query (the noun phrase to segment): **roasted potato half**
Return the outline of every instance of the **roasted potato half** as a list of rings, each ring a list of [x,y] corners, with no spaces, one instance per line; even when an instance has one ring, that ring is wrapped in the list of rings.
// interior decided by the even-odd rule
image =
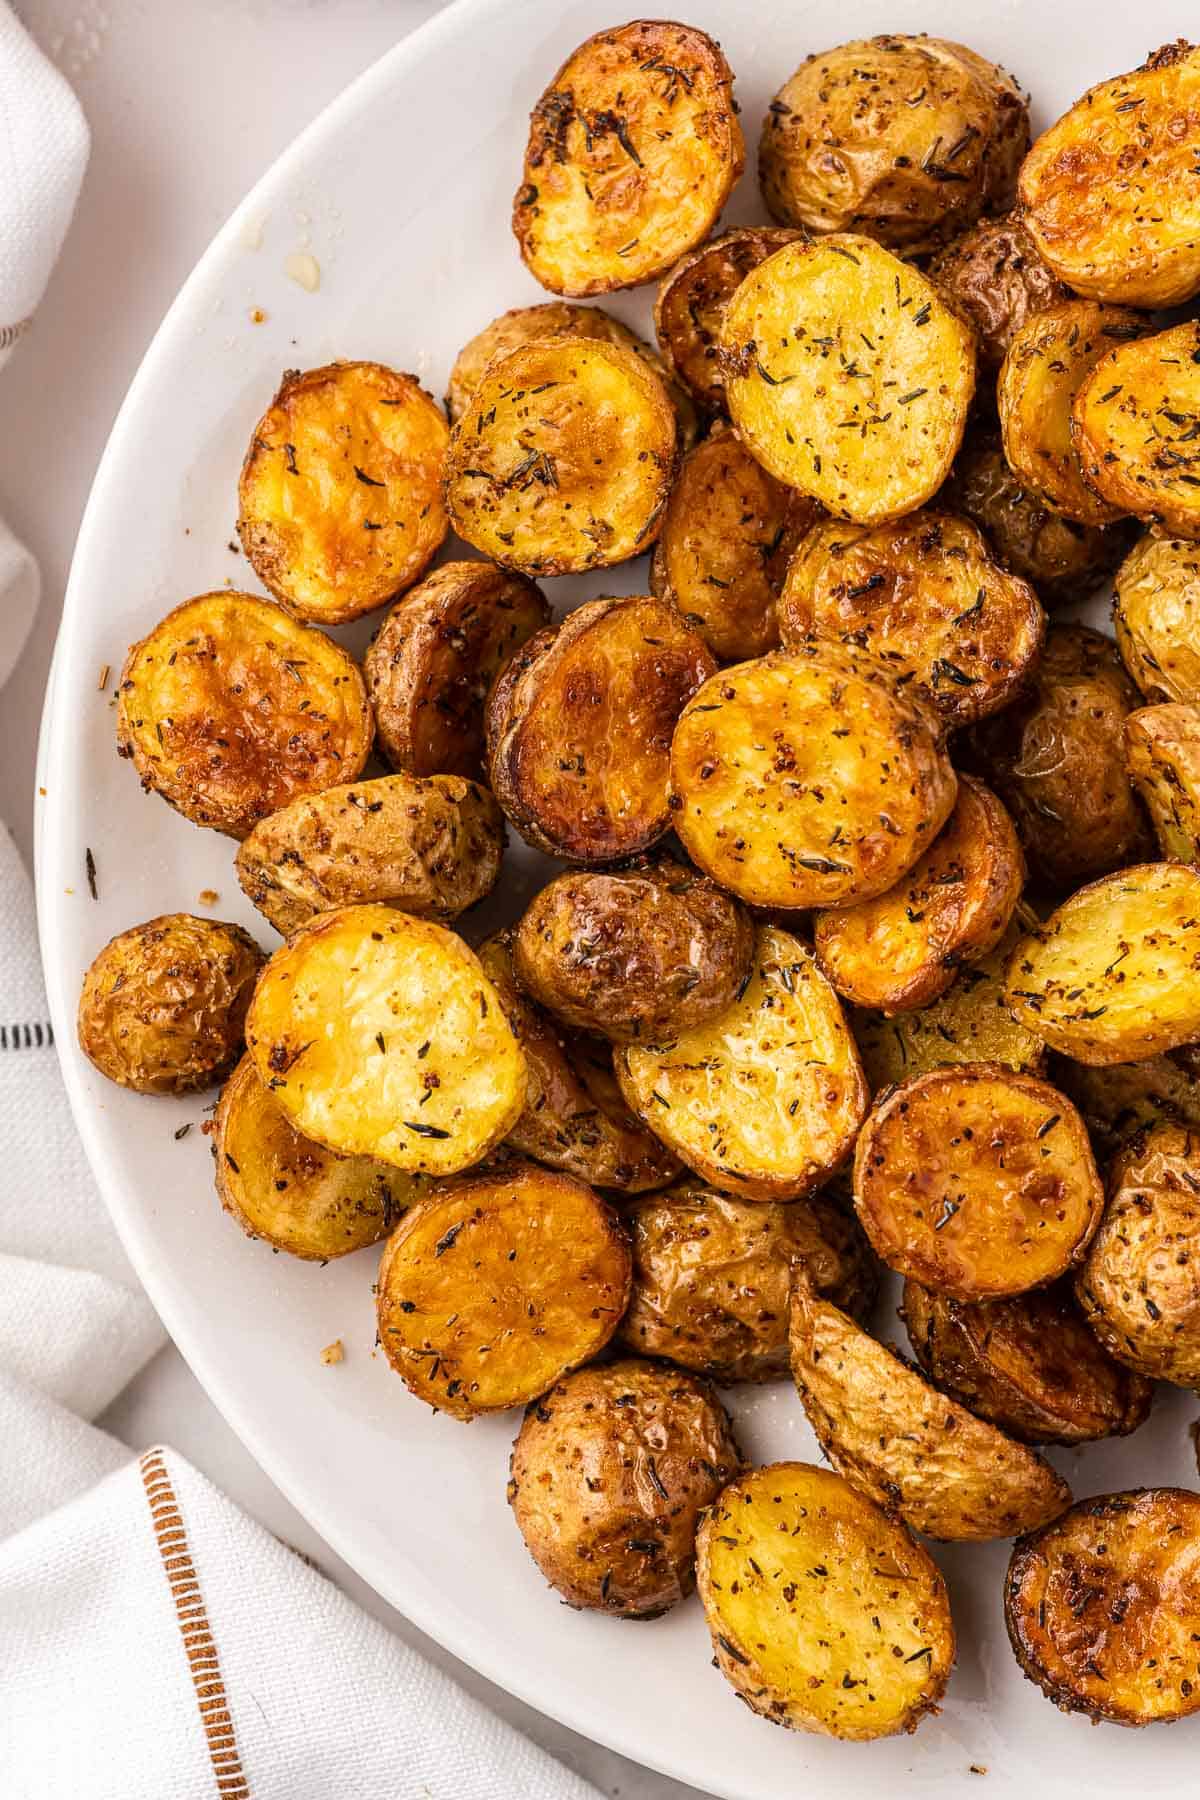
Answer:
[[[808,494],[836,516],[872,525],[897,518],[928,501],[944,481],[961,441],[976,379],[971,328],[947,308],[928,279],[866,237],[840,234],[786,245],[752,270],[725,307],[722,369],[731,418],[756,459],[777,479]]]
[[[1075,396],[1071,421],[1072,437],[1086,483],[1115,510],[1133,515],[1169,539],[1200,540],[1200,369],[1200,321],[1192,320],[1155,335],[1116,345],[1095,365]]]
[[[905,693],[880,666],[839,645],[810,640],[789,652],[775,652],[716,674],[691,697],[676,725],[670,753],[673,823],[689,857],[723,886],[751,904],[782,910],[850,904],[885,892],[916,863],[953,810],[957,780],[935,733],[933,716],[918,699]]]
[[[1148,702],[1200,703],[1200,546],[1186,541],[1145,534],[1120,566],[1114,585],[1113,616],[1116,639],[1127,668]]]
[[[1124,726],[1127,766],[1131,781],[1149,813],[1162,854],[1166,859],[1200,864],[1200,706],[1178,704],[1142,708],[1129,715]]]
[[[241,839],[260,820],[300,796],[358,777],[372,748],[373,722],[362,675],[350,655],[323,632],[303,625],[271,601],[230,590],[195,597],[176,608],[129,651],[118,685],[117,754],[131,759],[146,791],[154,790],[191,821]]]
[[[412,1174],[448,1175],[468,1168],[503,1140],[522,1114],[526,1083],[525,1060],[493,986],[467,944],[442,926],[376,904],[345,907],[317,915],[272,956],[257,985],[245,1032],[256,1068],[295,1128],[337,1154],[373,1156]]]
[[[732,91],[733,74],[717,43],[694,26],[658,20],[637,20],[590,37],[566,60],[532,111],[522,182],[513,204],[513,228],[523,260],[542,287],[566,296],[596,295],[654,280],[710,232],[744,166],[744,145]]]
[[[1170,1053],[1134,1062],[1092,1067],[1060,1055],[1051,1056],[1049,1074],[1052,1084],[1069,1097],[1082,1115],[1099,1158],[1106,1160],[1142,1129],[1168,1120],[1200,1131],[1200,1081]]]
[[[791,1361],[793,1375],[809,1421],[828,1460],[854,1487],[928,1536],[949,1540],[988,1540],[1031,1530],[1060,1514],[1071,1502],[1071,1489],[1036,1450],[1017,1442],[937,1391],[893,1350],[871,1337],[838,1308],[797,1281],[791,1300]]]
[[[718,1189],[756,1201],[793,1200],[815,1191],[847,1156],[867,1108],[867,1089],[853,1042],[835,993],[800,940],[774,927],[761,926],[757,934],[753,968],[733,1006],[715,1021],[682,1034],[669,1047],[621,1046],[613,1061],[627,1102],[684,1163]]]
[[[660,282],[654,309],[655,332],[665,360],[708,414],[725,411],[724,380],[719,362],[724,306],[750,271],[769,255],[799,235],[792,229],[754,226],[726,230],[684,255]]]
[[[550,1585],[571,1605],[634,1619],[659,1617],[693,1590],[697,1524],[705,1509],[744,1464],[725,1409],[707,1385],[680,1371],[629,1359],[568,1374],[530,1406],[512,1449],[508,1498],[525,1544]]]
[[[1133,1727],[1181,1718],[1200,1709],[1200,1637],[1195,1626],[1200,1607],[1200,1570],[1195,1549],[1200,1533],[1200,1494],[1179,1488],[1146,1488],[1086,1499],[1014,1547],[1005,1582],[1005,1622],[1019,1667],[1062,1711],[1086,1713],[1092,1719]]]
[[[238,534],[250,564],[269,591],[299,617],[325,625],[346,622],[382,606],[409,587],[423,573],[447,533],[447,516],[441,488],[449,434],[444,414],[415,377],[372,362],[338,362],[305,372],[287,371],[272,404],[255,427],[240,476]]]
[[[238,925],[186,914],[167,914],[135,926],[113,938],[93,960],[84,977],[77,1015],[78,1043],[93,1065],[110,1080],[144,1094],[182,1094],[214,1085],[234,1066],[241,1048],[247,1007],[265,955]]]
[[[929,275],[950,304],[974,326],[981,365],[998,371],[1014,335],[1036,314],[1071,297],[1068,289],[1061,283],[1041,257],[1016,212],[997,218],[984,218],[946,246],[930,266]]]
[[[521,836],[545,852],[571,862],[608,863],[642,852],[666,834],[673,821],[667,792],[671,735],[683,706],[717,667],[706,645],[671,604],[645,595],[585,602],[556,627],[538,634],[509,662],[493,689],[485,715],[490,782],[502,809]]]
[[[540,590],[526,578],[486,561],[446,563],[431,573],[390,610],[364,659],[364,673],[375,716],[378,748],[394,770],[416,776],[451,775],[475,778],[481,773],[484,748],[483,716],[486,696],[500,668],[530,636],[550,623],[550,610]]]
[[[829,1470],[793,1461],[755,1469],[728,1485],[701,1523],[697,1541],[697,1581],[719,1669],[751,1710],[789,1728],[860,1741],[913,1731],[925,1715],[936,1710],[955,1660],[955,1638],[945,1583],[936,1565],[906,1527]]]

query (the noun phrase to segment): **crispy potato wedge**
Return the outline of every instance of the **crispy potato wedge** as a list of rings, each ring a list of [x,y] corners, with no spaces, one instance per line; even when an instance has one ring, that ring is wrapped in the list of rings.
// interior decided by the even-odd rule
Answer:
[[[1149,533],[1142,537],[1121,565],[1114,584],[1113,615],[1116,640],[1127,669],[1148,701],[1200,703],[1200,547],[1187,541],[1158,537]]]
[[[733,73],[715,41],[693,26],[657,20],[638,20],[591,36],[569,56],[532,110],[522,183],[513,203],[513,227],[523,261],[545,289],[567,296],[597,295],[654,280],[710,232],[744,166],[744,145],[732,91]]]
[[[655,333],[664,358],[707,414],[725,411],[724,381],[720,365],[720,344],[725,305],[749,272],[766,257],[800,235],[793,229],[754,226],[726,230],[684,255],[660,282],[654,306]]]
[[[545,1393],[561,1376],[596,1356],[611,1338],[628,1301],[631,1273],[629,1243],[614,1211],[587,1186],[566,1175],[519,1162],[440,1186],[408,1209],[388,1239],[380,1264],[376,1289],[379,1339],[389,1362],[419,1399],[462,1420],[523,1404]]]
[[[1019,901],[1025,877],[1024,860],[1013,822],[993,793],[971,777],[960,777],[954,811],[933,844],[897,885],[874,899],[817,914],[814,920],[814,945],[819,963],[839,993],[859,1005],[891,1014],[914,1010],[929,1004],[952,985],[960,968],[989,954],[1003,938]]]
[[[1045,632],[1045,616],[1032,587],[996,564],[976,526],[949,513],[922,509],[896,522],[866,529],[830,520],[815,525],[802,540],[788,567],[777,612],[783,645],[792,648],[814,633],[875,657],[904,685],[911,680],[950,730],[1006,708],[1033,676]]]
[[[815,1191],[847,1156],[867,1108],[867,1089],[854,1045],[835,993],[800,940],[774,927],[762,926],[757,933],[753,970],[733,1006],[712,1023],[687,1031],[669,1047],[621,1046],[613,1061],[623,1094],[632,1108],[689,1168],[721,1190],[757,1201],[797,1199]]]
[[[521,836],[539,849],[570,862],[603,863],[638,854],[666,834],[673,822],[667,790],[671,734],[684,704],[716,669],[705,642],[669,603],[646,595],[586,602],[557,627],[538,634],[506,665],[490,696],[485,718],[490,782],[504,812]]]
[[[1174,1052],[1134,1062],[1092,1067],[1056,1053],[1050,1058],[1049,1077],[1053,1085],[1070,1098],[1083,1117],[1098,1156],[1105,1161],[1142,1129],[1168,1120],[1200,1131],[1200,1081],[1175,1058],[1183,1052]]]
[[[1006,976],[1006,997],[1015,1017],[1054,1049],[1090,1066],[1142,1060],[1200,1039],[1200,957],[1197,952],[1197,932],[1200,927],[1200,870],[1184,865],[1153,863],[1131,867],[1089,884],[1064,902],[1041,927],[1020,941],[1012,952]]]
[[[1200,537],[1200,454],[1195,442],[1200,434],[1200,321],[1192,320],[1158,334],[1115,346],[1094,367],[1075,395],[1070,430],[1086,483],[1114,509],[1133,515],[1166,537],[1194,541]]]
[[[1194,134],[1188,127],[1200,102],[1200,52],[1181,39],[1155,52],[1139,70],[1098,83],[1037,140],[1021,168],[1019,190],[1025,224],[1043,258],[1069,287],[1092,298],[1154,309],[1180,303],[1200,291],[1200,201],[1195,180]]]
[[[750,972],[755,946],[755,927],[743,907],[706,877],[670,858],[643,859],[617,871],[570,871],[554,879],[534,897],[517,927],[512,959],[518,980],[543,1006],[573,1028],[621,1042],[660,1044],[717,1018],[732,1005]]]
[[[91,1062],[107,1079],[145,1094],[182,1094],[215,1085],[234,1066],[241,1048],[247,1007],[265,955],[246,932],[235,924],[184,914],[166,914],[135,926],[113,938],[92,961],[84,977],[77,1015],[78,1043]]]
[[[1149,814],[1162,854],[1168,860],[1200,864],[1200,706],[1170,704],[1143,708],[1130,714],[1124,724],[1127,769],[1131,780]]]
[[[928,1554],[905,1527],[831,1471],[793,1461],[756,1469],[731,1482],[705,1516],[697,1537],[697,1581],[719,1668],[750,1709],[783,1726],[858,1741],[914,1731],[925,1714],[936,1712],[955,1659],[955,1636],[944,1579]]]
[[[413,1174],[448,1175],[470,1167],[505,1138],[524,1110],[526,1062],[496,993],[473,952],[453,932],[378,904],[345,907],[318,915],[273,956],[259,979],[247,1021],[246,1040],[256,1068],[295,1128],[339,1155],[370,1155]]]
[[[481,774],[484,748],[483,716],[487,693],[500,668],[530,636],[550,623],[550,609],[540,590],[526,578],[487,562],[444,563],[391,608],[364,659],[364,673],[375,716],[378,748],[394,770],[416,776],[457,775],[473,779]]]
[[[975,1414],[1023,1442],[1076,1444],[1134,1432],[1148,1417],[1154,1393],[1150,1383],[1108,1355],[1087,1325],[1066,1284],[984,1304],[964,1303],[909,1280],[905,1282],[902,1314],[915,1355],[928,1378]]]
[[[321,631],[302,625],[271,601],[230,590],[201,595],[178,606],[129,651],[118,686],[117,754],[131,759],[146,791],[154,790],[191,821],[241,839],[261,820],[293,799],[358,777],[372,748],[373,721],[361,672],[347,652]]]
[[[880,666],[840,646],[811,640],[789,653],[778,651],[714,675],[689,699],[675,728],[669,756],[674,828],[693,861],[731,892],[757,906],[785,910],[847,904],[883,893],[916,863],[953,810],[957,779],[934,733],[933,718],[918,698],[906,695]]]
[[[895,519],[928,501],[944,481],[961,441],[976,379],[971,328],[945,306],[930,281],[868,238],[840,234],[811,242],[799,240],[774,253],[751,272],[725,307],[722,370],[731,418],[756,459],[777,479],[808,494],[835,516],[873,525]]]
[[[1014,1546],[1005,1582],[1005,1622],[1019,1667],[1061,1709],[1129,1727],[1182,1718],[1200,1708],[1200,1638],[1195,1625],[1200,1608],[1200,1494],[1177,1488],[1146,1488],[1087,1499]]]
[[[630,1359],[579,1370],[559,1381],[528,1409],[511,1454],[508,1498],[526,1546],[551,1586],[571,1605],[639,1620],[660,1616],[693,1590],[697,1523],[703,1511],[744,1464],[726,1411],[707,1385],[679,1371]]]
[[[416,378],[371,362],[339,362],[305,372],[286,371],[276,397],[254,429],[240,476],[238,534],[250,564],[269,591],[299,617],[321,624],[344,623],[388,603],[420,577],[445,537],[448,523],[441,487],[449,435],[444,415]]]
[[[934,1389],[892,1349],[876,1341],[835,1306],[798,1282],[793,1287],[791,1306],[791,1365],[802,1403],[820,1445],[835,1469],[876,1503],[898,1513],[912,1528],[939,1539],[979,1541],[1014,1535],[1048,1522],[1071,1504],[1071,1489],[1036,1450],[1017,1442]]]
[[[1013,212],[999,218],[983,218],[939,252],[929,269],[930,277],[951,306],[966,318],[975,329],[980,365],[998,371],[1013,338],[1030,317],[1071,297],[1070,293],[1041,258],[1018,213]]]

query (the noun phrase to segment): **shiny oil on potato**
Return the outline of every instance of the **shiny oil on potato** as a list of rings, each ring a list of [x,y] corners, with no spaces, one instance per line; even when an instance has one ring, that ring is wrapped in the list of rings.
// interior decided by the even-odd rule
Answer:
[[[1013,338],[1031,316],[1070,297],[1068,290],[1043,261],[1017,213],[997,218],[984,218],[944,248],[929,267],[930,277],[952,306],[963,314],[975,329],[981,365],[998,370]]]
[[[1200,864],[1200,708],[1190,705],[1170,704],[1143,708],[1130,714],[1124,726],[1127,767],[1132,782],[1150,816],[1162,855],[1169,860]]]
[[[1085,481],[1112,509],[1133,515],[1165,537],[1195,541],[1200,535],[1200,323],[1192,320],[1153,336],[1115,346],[1093,368],[1074,398],[1070,429]]]
[[[1190,541],[1158,537],[1149,532],[1135,545],[1118,570],[1114,587],[1113,612],[1115,638],[1129,673],[1149,702],[1174,701],[1200,704],[1200,547]]]
[[[769,255],[799,235],[792,229],[755,226],[724,231],[683,256],[661,281],[654,307],[655,332],[664,358],[706,412],[719,413],[725,410],[724,384],[720,363],[721,334],[725,305],[747,274]]]

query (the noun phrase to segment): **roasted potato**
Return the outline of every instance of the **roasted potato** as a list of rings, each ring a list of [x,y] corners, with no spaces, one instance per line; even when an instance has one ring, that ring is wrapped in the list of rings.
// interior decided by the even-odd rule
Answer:
[[[664,359],[707,413],[725,411],[724,383],[720,365],[720,342],[725,305],[747,274],[766,257],[799,235],[792,229],[754,226],[726,230],[689,252],[663,277],[656,296],[654,314],[655,331]]]
[[[77,1015],[78,1044],[95,1067],[110,1080],[144,1094],[181,1094],[209,1087],[223,1078],[238,1060],[249,1001],[265,955],[238,925],[186,914],[166,914],[132,927],[112,939],[94,958],[84,977]]]
[[[1017,212],[997,218],[983,218],[942,250],[929,268],[929,276],[950,304],[974,326],[981,365],[998,371],[1014,335],[1036,314],[1071,297],[1068,289],[1060,282],[1040,256]]]
[[[300,624],[274,602],[230,590],[201,595],[178,606],[129,651],[118,686],[117,753],[132,760],[145,790],[154,790],[191,821],[241,839],[260,820],[300,796],[358,777],[372,748],[373,722],[361,672],[347,652],[321,631]]]
[[[1033,1529],[1059,1514],[1072,1500],[1069,1486],[1036,1451],[1016,1441],[935,1390],[892,1349],[871,1338],[843,1312],[799,1281],[793,1287],[791,1306],[791,1359],[793,1376],[811,1426],[832,1466],[858,1489],[926,1535],[947,1540],[987,1540]]]
[[[672,823],[668,794],[670,737],[684,704],[717,667],[706,645],[670,603],[646,596],[594,600],[574,610],[560,626],[538,633],[508,664],[491,692],[486,715],[488,766],[493,791],[520,836],[549,854],[571,862],[606,863],[640,853],[666,834]]]
[[[1200,1039],[1200,957],[1197,952],[1197,932],[1200,927],[1200,870],[1186,865],[1158,863],[1134,866],[1089,884],[1064,902],[1041,927],[1021,940],[1012,952],[1006,976],[1006,996],[1015,1017],[1055,1049],[1089,1066],[1139,1061]]]
[[[679,1371],[629,1359],[568,1374],[530,1406],[512,1449],[508,1498],[525,1544],[550,1585],[571,1605],[635,1619],[659,1617],[693,1590],[697,1523],[704,1510],[744,1464],[725,1409],[707,1385]]]
[[[1196,187],[1193,121],[1200,98],[1200,52],[1181,39],[1155,52],[1139,70],[1097,84],[1037,140],[1021,168],[1019,186],[1024,222],[1045,262],[1073,289],[1092,298],[1150,308],[1173,306],[1200,291],[1200,194]]]
[[[842,646],[810,640],[789,653],[779,651],[716,674],[694,693],[675,726],[670,755],[673,822],[688,855],[724,887],[754,905],[783,910],[842,905],[884,893],[916,863],[953,810],[957,779],[935,735],[934,717],[917,697],[909,696],[877,665]]]
[[[1127,668],[1148,702],[1200,703],[1200,547],[1190,542],[1145,534],[1119,567],[1114,586],[1113,615],[1116,640]]]
[[[613,1334],[629,1298],[631,1263],[628,1241],[614,1211],[584,1183],[530,1163],[509,1165],[440,1186],[409,1208],[386,1242],[376,1289],[379,1339],[388,1360],[415,1396],[461,1420],[522,1404],[545,1393],[563,1375],[599,1354]]]
[[[661,1356],[723,1384],[770,1381],[788,1373],[788,1294],[796,1267],[816,1288],[858,1319],[868,1314],[877,1292],[880,1269],[853,1216],[823,1196],[777,1204],[738,1200],[686,1179],[674,1187],[636,1202],[623,1211],[633,1242],[634,1272],[632,1300],[618,1333],[625,1344],[644,1355]]]
[[[526,1062],[496,993],[473,952],[452,932],[432,922],[414,919],[386,905],[353,905],[317,915],[274,954],[258,981],[246,1025],[246,1042],[261,1076],[296,1129],[339,1155],[370,1155],[413,1174],[447,1175],[468,1168],[503,1140],[522,1114],[525,1100]]]
[[[671,493],[651,562],[650,585],[654,593],[673,602],[722,662],[750,659],[778,646],[777,601],[793,551],[821,514],[816,502],[776,481],[755,460],[735,432],[718,428],[685,458]]]
[[[866,1110],[868,1094],[854,1045],[835,993],[800,940],[774,927],[759,927],[752,970],[732,1007],[715,1021],[684,1033],[668,1048],[628,1045],[617,1049],[613,1065],[629,1105],[692,1170],[721,1190],[757,1201],[798,1199],[816,1190],[847,1156]]]
[[[600,294],[654,280],[710,232],[744,166],[744,145],[732,91],[733,73],[715,41],[695,27],[666,21],[637,20],[590,37],[566,60],[533,109],[521,185],[513,203],[513,228],[523,260],[543,287],[568,297]]]
[[[759,179],[769,213],[781,222],[821,232],[858,231],[911,256],[928,253],[969,227],[984,212],[1001,212],[1013,202],[1018,165],[1029,144],[1028,112],[1017,86],[1005,72],[960,44],[937,38],[889,34],[846,44],[807,59],[777,94],[765,116],[759,150]]]
[[[1145,1127],[1167,1120],[1200,1130],[1200,1081],[1176,1060],[1177,1052],[1133,1062],[1093,1067],[1060,1055],[1051,1056],[1049,1074],[1052,1084],[1069,1097],[1082,1115],[1098,1155],[1104,1160]]]
[[[1113,508],[1133,515],[1165,537],[1193,541],[1200,539],[1200,403],[1200,321],[1192,320],[1152,336],[1114,346],[1092,369],[1075,396],[1071,418],[1072,438],[1086,483]]]
[[[933,844],[896,886],[874,899],[817,914],[814,921],[814,945],[819,963],[837,991],[857,1004],[890,1014],[915,1010],[929,1004],[952,985],[960,968],[987,955],[1002,940],[1020,898],[1026,870],[1014,824],[993,793],[971,777],[960,777],[954,811]]]
[[[1143,708],[1130,714],[1124,725],[1127,768],[1134,787],[1150,816],[1163,857],[1169,860],[1200,864],[1200,706],[1170,704]]]
[[[481,774],[484,746],[483,718],[486,695],[500,668],[530,636],[550,623],[550,610],[540,590],[525,577],[482,561],[444,563],[391,608],[364,659],[364,673],[375,716],[378,748],[394,770],[417,776],[456,775],[474,779]]]
[[[526,1058],[527,1082],[525,1109],[505,1141],[510,1148],[598,1187],[636,1194],[665,1185],[681,1172],[678,1160],[629,1110],[616,1083],[610,1047],[593,1039],[570,1035],[518,986],[512,967],[512,931],[503,931],[488,939],[479,949],[480,962],[494,986]]]
[[[697,1538],[697,1581],[719,1668],[751,1710],[783,1726],[858,1741],[914,1731],[924,1715],[937,1710],[955,1659],[955,1637],[944,1579],[925,1550],[905,1527],[831,1471],[794,1461],[758,1468],[731,1483],[704,1517]]]
[[[959,447],[974,389],[974,348],[971,329],[945,306],[930,281],[868,238],[843,234],[791,243],[759,264],[738,288],[724,310],[722,367],[730,416],[755,458],[777,479],[808,494],[836,516],[874,525],[897,518],[928,501],[942,484]]]
[[[803,539],[789,565],[778,608],[780,633],[785,647],[796,646],[815,633],[879,659],[899,683],[913,682],[950,730],[1005,708],[1033,676],[1045,632],[1045,616],[1030,584],[999,567],[977,527],[951,514],[923,509],[890,524],[865,529],[830,520],[814,526]]]
[[[910,1281],[905,1282],[902,1314],[914,1352],[928,1378],[975,1414],[1023,1442],[1076,1444],[1135,1431],[1147,1418],[1154,1393],[1150,1383],[1109,1356],[1089,1329],[1065,1284],[986,1304],[964,1303]]]
[[[660,1044],[713,1021],[733,1004],[750,973],[755,943],[754,925],[745,910],[711,880],[671,858],[644,859],[617,871],[570,871],[554,879],[534,897],[518,925],[513,946],[514,969],[519,981],[541,1004],[571,1027],[616,1041]]]
[[[442,411],[414,377],[371,362],[338,362],[305,372],[287,371],[273,402],[254,429],[240,476],[238,535],[254,571],[271,593],[300,618],[324,624],[343,623],[380,607],[404,591],[423,573],[448,531],[441,485],[449,435]]]
[[[1014,1547],[1005,1582],[1005,1622],[1019,1667],[1061,1709],[1129,1727],[1182,1718],[1200,1708],[1200,1576],[1195,1549],[1200,1532],[1200,1495],[1180,1488],[1147,1488],[1086,1499]]]

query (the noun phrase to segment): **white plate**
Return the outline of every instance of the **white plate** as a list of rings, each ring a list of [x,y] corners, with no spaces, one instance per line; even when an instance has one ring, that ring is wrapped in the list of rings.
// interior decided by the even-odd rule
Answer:
[[[951,1583],[961,1651],[944,1712],[912,1738],[858,1747],[773,1730],[747,1713],[712,1666],[698,1603],[641,1627],[572,1612],[555,1602],[523,1549],[504,1501],[512,1416],[461,1426],[414,1401],[373,1350],[373,1252],[319,1270],[244,1240],[214,1200],[207,1138],[172,1135],[203,1103],[140,1098],[109,1085],[79,1055],[72,1026],[82,973],[112,934],[160,911],[196,909],[202,889],[218,890],[216,912],[274,940],[235,886],[230,841],[191,826],[139,786],[114,752],[111,698],[97,694],[98,672],[180,599],[226,582],[254,586],[243,559],[231,552],[237,471],[249,432],[284,367],[360,355],[412,370],[440,393],[457,347],[503,307],[543,297],[520,264],[508,226],[530,105],[572,45],[622,12],[601,0],[461,0],[364,75],[276,164],[213,243],[171,310],[130,390],[96,479],[73,566],[44,741],[39,841],[40,916],[52,1015],[76,1118],[110,1209],[149,1293],[200,1380],[275,1481],[333,1547],[399,1609],[481,1672],[580,1731],[729,1800],[773,1800],[810,1782],[825,1796],[955,1794],[983,1764],[990,1795],[1115,1793],[1152,1775],[1158,1791],[1178,1791],[1194,1775],[1200,1720],[1145,1736],[1062,1718],[1019,1675],[1004,1637],[1000,1593],[1007,1546],[937,1549]],[[839,39],[889,28],[958,36],[1018,72],[1044,124],[1096,79],[1131,67],[1186,27],[1188,9],[1162,1],[852,0],[836,9],[808,0],[771,8],[751,0],[689,0],[684,15],[720,36],[733,66],[751,144],[770,95],[802,57]],[[1147,1481],[1195,1482],[1184,1426],[1194,1407],[1176,1393],[1134,1439],[1055,1457],[1083,1494]],[[782,1385],[733,1402],[746,1449],[759,1461],[815,1454],[797,1399]],[[645,582],[644,563],[610,577],[547,584],[556,605]],[[307,294],[284,274],[284,258],[308,240],[322,271],[319,292]],[[734,222],[763,217],[749,173],[727,216]],[[649,293],[619,298],[614,309],[648,330]],[[348,1347],[342,1367],[322,1367],[319,1349],[340,1335]],[[88,897],[85,848],[95,852],[100,898]]]

